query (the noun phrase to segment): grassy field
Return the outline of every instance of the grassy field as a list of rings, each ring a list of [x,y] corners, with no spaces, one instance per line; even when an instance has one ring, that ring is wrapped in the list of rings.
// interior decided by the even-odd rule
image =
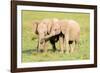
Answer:
[[[24,11],[26,10],[22,11],[22,62],[35,62],[50,61],[67,60],[82,60],[89,59],[90,49],[90,27],[89,29],[90,25],[89,25],[90,23],[90,19],[89,21],[90,17],[89,14],[83,13],[72,13],[56,12],[51,12],[35,11]],[[76,21],[80,24],[81,31],[80,32],[80,43],[79,50],[74,52],[75,53],[67,54],[61,54],[58,52],[52,52],[50,51],[46,53],[36,53],[36,49],[37,45],[37,35],[32,32],[33,27],[32,26],[32,21],[36,20],[40,20],[45,18],[52,18],[67,19],[72,19]],[[47,48],[51,50],[52,50],[51,44],[48,41],[48,45]],[[59,43],[58,45],[59,41],[56,45],[59,50]],[[32,38],[36,38],[36,39],[32,40]]]

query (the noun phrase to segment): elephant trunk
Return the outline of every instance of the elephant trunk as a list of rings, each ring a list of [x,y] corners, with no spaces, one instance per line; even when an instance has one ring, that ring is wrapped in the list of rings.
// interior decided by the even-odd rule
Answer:
[[[56,33],[52,33],[48,35],[46,35],[43,39],[43,40],[47,40],[52,37],[59,34],[59,33],[54,34]]]
[[[51,34],[46,36],[42,39],[46,40],[53,36],[56,36],[53,34]]]

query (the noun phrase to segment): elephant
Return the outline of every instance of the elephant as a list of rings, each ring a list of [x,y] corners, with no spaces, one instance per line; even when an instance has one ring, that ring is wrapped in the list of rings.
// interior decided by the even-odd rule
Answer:
[[[69,53],[70,52],[74,52],[75,49],[77,45],[79,45],[80,31],[80,27],[78,23],[74,20],[68,20],[64,19],[66,20],[60,20],[61,28],[62,35],[63,33],[65,37],[64,40],[65,46],[65,50]]]
[[[51,29],[55,29],[53,27],[53,25],[56,23],[57,19],[44,19],[42,20],[38,21],[40,20],[33,21],[33,29],[34,27],[33,32],[36,33],[38,36],[38,40],[37,51],[43,51],[47,52],[46,46],[47,44],[47,42],[49,39],[54,51],[56,50],[55,42],[56,43],[58,41],[59,35],[52,36],[48,39],[47,40],[43,40],[43,39],[47,34],[48,36],[50,32],[51,34]],[[60,31],[59,30],[59,32],[60,32]],[[53,32],[53,34],[54,34],[54,33]]]
[[[45,39],[47,39],[51,37],[59,34],[59,41],[60,45],[61,53],[65,52],[70,53],[68,52],[73,52],[75,49],[77,44],[78,45],[79,44],[80,32],[80,27],[78,23],[74,20],[69,20],[63,19],[61,20],[57,20],[55,24],[55,26],[54,24],[52,30],[51,28],[51,33],[49,35],[45,36],[44,40]]]

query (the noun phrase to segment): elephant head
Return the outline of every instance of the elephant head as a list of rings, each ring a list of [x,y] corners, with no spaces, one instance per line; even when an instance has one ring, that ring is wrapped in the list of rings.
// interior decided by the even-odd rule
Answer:
[[[49,35],[47,35],[42,39],[47,39],[53,36],[60,34],[61,31],[60,28],[59,20],[57,18],[53,18],[51,22],[52,22],[52,26],[51,24],[50,30],[48,34]]]
[[[36,34],[38,34],[38,29],[37,31],[38,25],[41,21],[37,20],[35,20],[32,22],[33,26],[33,32]]]

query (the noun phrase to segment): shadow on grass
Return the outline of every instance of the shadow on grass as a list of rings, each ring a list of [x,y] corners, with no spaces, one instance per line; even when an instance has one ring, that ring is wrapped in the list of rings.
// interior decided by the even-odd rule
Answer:
[[[30,49],[22,51],[22,53],[32,54],[33,53],[38,53],[37,49]],[[60,50],[53,51],[55,50],[52,49],[48,49],[47,52],[59,52]]]
[[[33,52],[37,52],[37,50],[35,49],[30,49],[22,51],[22,53],[32,54]]]

